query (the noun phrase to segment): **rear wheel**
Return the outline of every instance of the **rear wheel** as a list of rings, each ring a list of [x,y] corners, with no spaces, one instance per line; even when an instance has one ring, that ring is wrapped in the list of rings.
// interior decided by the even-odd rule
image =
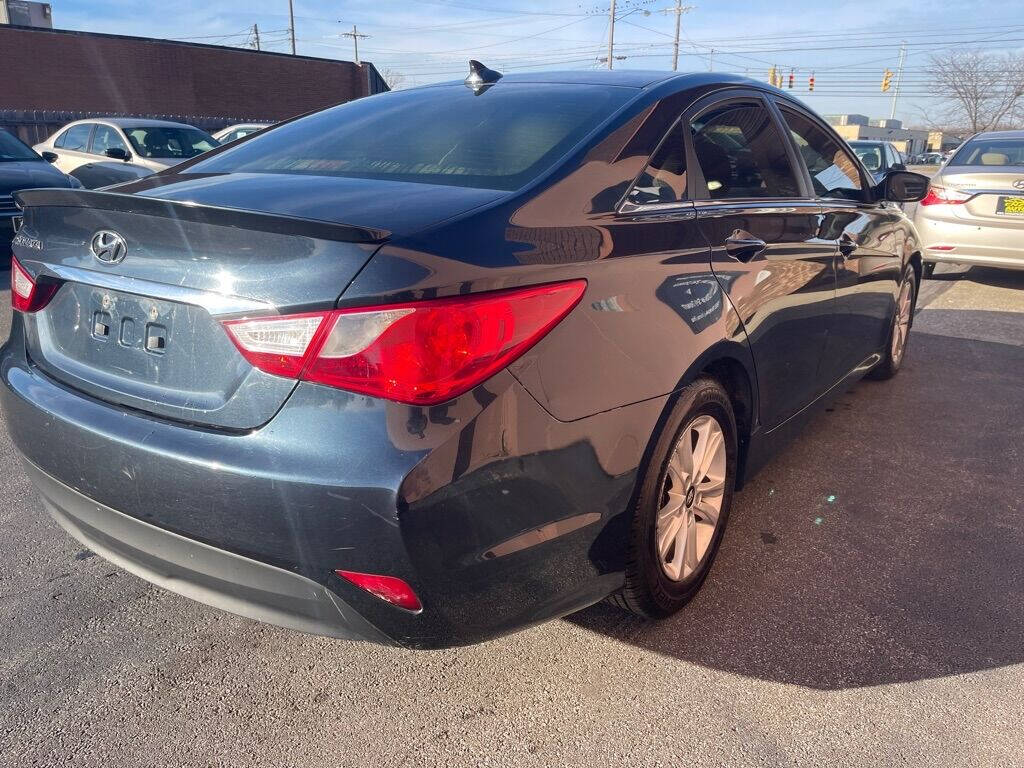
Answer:
[[[897,302],[884,358],[870,373],[870,377],[882,380],[892,378],[899,370],[906,353],[916,296],[916,278],[912,268],[909,264],[905,270]]]
[[[611,598],[614,603],[645,617],[660,618],[671,615],[684,606],[700,588],[717,552],[729,513],[735,483],[737,444],[735,419],[727,393],[717,381],[702,378],[683,389],[657,443],[642,480],[633,516],[624,590]]]

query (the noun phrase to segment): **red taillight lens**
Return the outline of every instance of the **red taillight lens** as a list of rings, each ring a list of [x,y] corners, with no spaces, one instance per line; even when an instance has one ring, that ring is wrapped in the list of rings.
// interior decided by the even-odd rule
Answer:
[[[965,202],[973,196],[970,194],[935,186],[929,186],[926,196],[918,204],[925,206],[939,204],[960,204]]]
[[[46,306],[59,287],[59,283],[38,283],[25,271],[16,258],[12,256],[11,269],[11,303],[14,310],[28,313],[35,312]]]
[[[230,321],[225,324],[238,349],[254,365],[268,372],[407,403],[429,406],[452,399],[479,384],[523,354],[568,314],[581,298],[587,283],[577,281],[395,305],[281,317]]]
[[[337,569],[336,574],[377,597],[407,610],[417,612],[422,610],[422,605],[418,597],[410,586],[404,581],[395,577],[347,571]]]

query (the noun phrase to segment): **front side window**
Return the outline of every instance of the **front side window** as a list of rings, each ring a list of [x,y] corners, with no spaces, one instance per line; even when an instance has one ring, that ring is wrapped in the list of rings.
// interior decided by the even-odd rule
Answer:
[[[560,84],[501,82],[478,93],[460,84],[391,92],[351,101],[254,136],[188,168],[187,173],[263,173],[338,176],[508,190],[519,189],[549,167],[638,93],[632,89]]]
[[[797,146],[798,152],[807,166],[815,193],[818,197],[862,200],[864,186],[855,160],[841,145],[820,126],[806,116],[784,108],[782,112],[785,121]],[[881,147],[875,146],[877,152]]]
[[[868,170],[874,172],[883,168],[883,153],[881,145],[875,144],[863,144],[853,143],[851,146],[858,157]]]
[[[646,167],[630,191],[627,201],[637,205],[678,202],[687,199],[687,181],[685,152],[681,122],[677,122],[665,137]]]
[[[133,126],[124,129],[136,153],[142,157],[160,159],[176,159],[181,160],[194,157],[216,147],[220,144],[208,134],[197,129],[171,126]]]
[[[90,134],[92,129],[92,124],[85,123],[73,126],[65,133],[61,147],[67,150],[86,152],[88,146]]]
[[[128,148],[117,132],[115,128],[102,124],[98,124],[93,137],[92,146],[92,154],[104,155],[107,149],[118,148],[128,152]]]
[[[713,199],[800,197],[801,191],[783,143],[766,108],[762,105],[744,104],[730,104],[710,109],[693,120],[690,127],[695,154],[704,177],[708,198]]]

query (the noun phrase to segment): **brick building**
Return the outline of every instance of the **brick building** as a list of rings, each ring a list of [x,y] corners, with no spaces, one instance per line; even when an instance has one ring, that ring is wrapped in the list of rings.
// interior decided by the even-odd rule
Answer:
[[[0,58],[4,63],[0,89],[0,124],[31,144],[37,142],[70,120],[106,115],[175,119],[212,130],[237,121],[273,122],[315,109],[388,90],[373,64],[343,61],[137,37],[0,25]]]

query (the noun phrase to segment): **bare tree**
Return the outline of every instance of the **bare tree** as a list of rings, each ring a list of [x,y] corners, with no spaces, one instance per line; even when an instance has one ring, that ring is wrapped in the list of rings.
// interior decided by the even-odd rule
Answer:
[[[387,85],[390,90],[398,90],[404,83],[406,78],[403,74],[390,68],[385,68],[381,74]]]
[[[945,103],[928,121],[934,125],[959,125],[970,133],[1008,126],[1024,118],[1024,55],[1015,53],[997,54],[978,51],[956,51],[931,56],[929,73],[934,84],[935,95]]]

